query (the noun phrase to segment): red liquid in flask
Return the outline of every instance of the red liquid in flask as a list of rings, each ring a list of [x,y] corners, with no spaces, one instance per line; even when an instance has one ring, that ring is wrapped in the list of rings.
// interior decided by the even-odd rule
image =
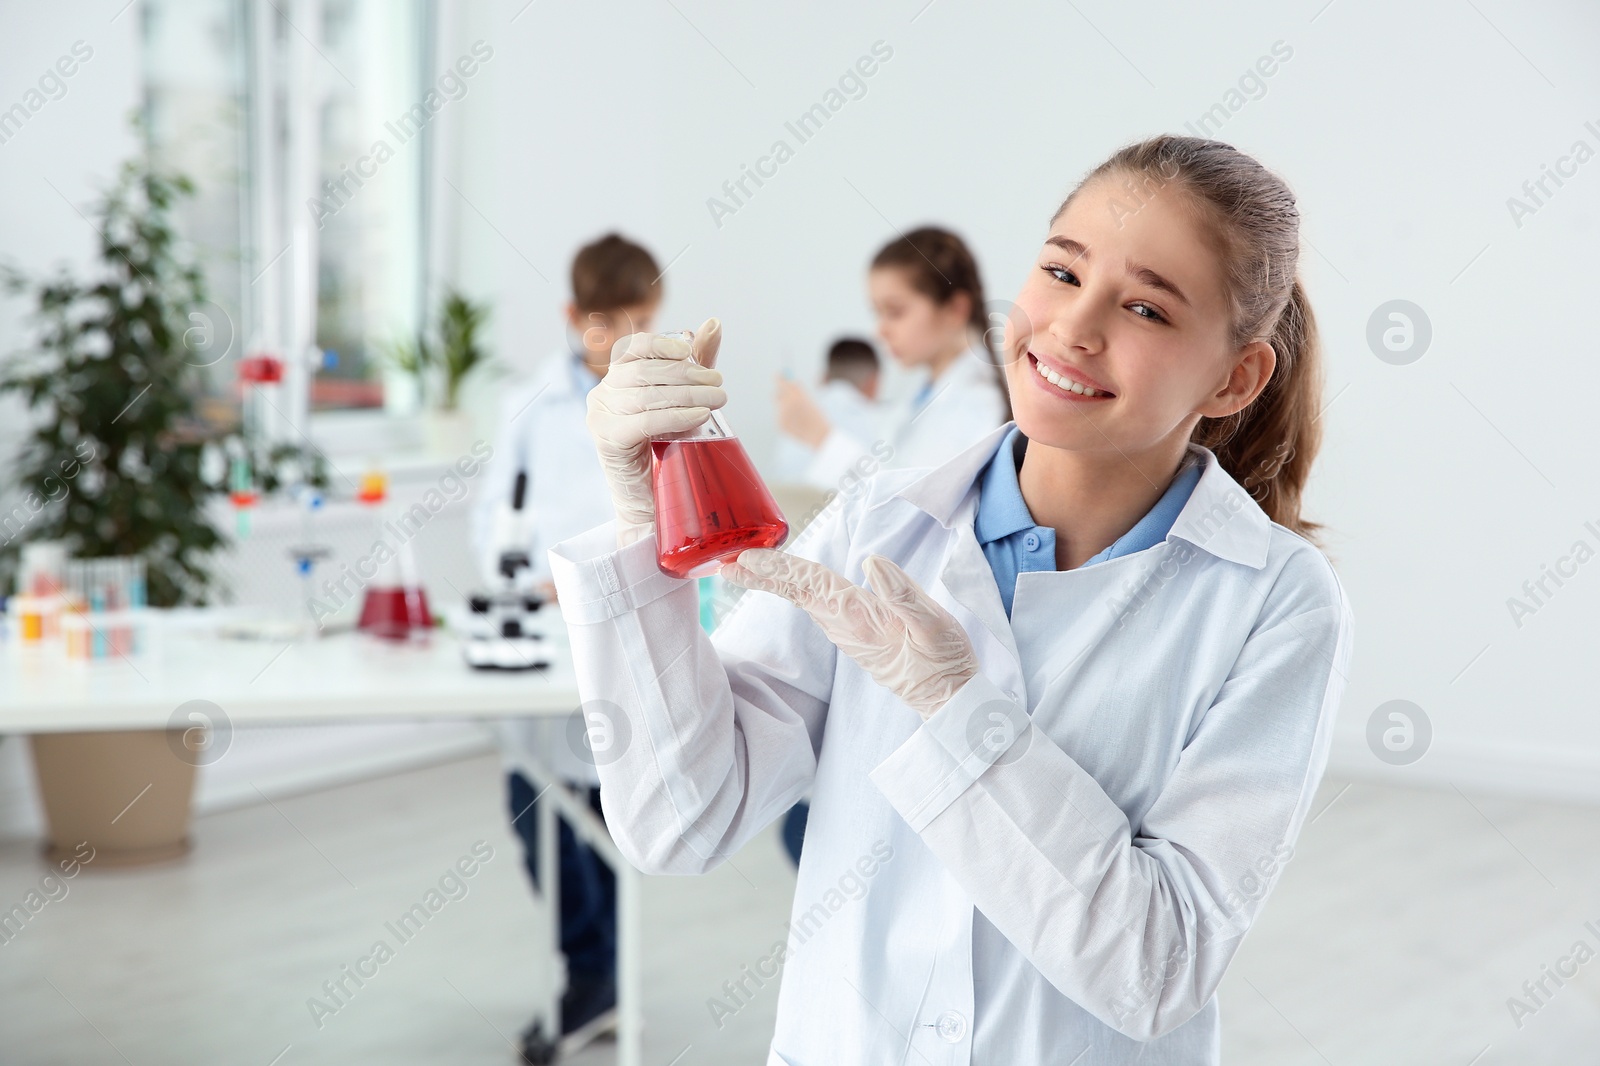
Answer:
[[[412,588],[387,587],[367,589],[357,629],[388,640],[407,640],[415,631],[429,629],[432,624],[425,593],[420,587]]]
[[[661,571],[678,578],[706,576],[716,572],[722,563],[748,548],[777,548],[788,535],[788,524],[736,437],[655,441],[651,442],[659,564]]]

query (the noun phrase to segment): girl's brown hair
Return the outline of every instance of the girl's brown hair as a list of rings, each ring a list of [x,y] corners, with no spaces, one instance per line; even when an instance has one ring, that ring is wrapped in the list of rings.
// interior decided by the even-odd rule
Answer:
[[[1311,540],[1322,525],[1301,518],[1302,494],[1320,444],[1321,346],[1312,308],[1297,274],[1300,218],[1293,193],[1280,177],[1228,143],[1194,137],[1162,135],[1123,147],[1087,175],[1055,214],[1055,220],[1083,187],[1098,178],[1131,178],[1137,186],[1124,206],[1129,212],[1169,188],[1187,194],[1187,203],[1217,249],[1223,266],[1223,284],[1231,306],[1232,343],[1236,349],[1256,339],[1268,340],[1276,354],[1276,366],[1263,392],[1244,409],[1224,418],[1201,418],[1190,439],[1214,451],[1222,467],[1255,499],[1271,520]]]
[[[916,229],[885,245],[871,261],[871,269],[894,268],[902,271],[912,289],[930,298],[936,305],[945,306],[957,293],[966,293],[970,300],[969,326],[979,334],[994,369],[1004,409],[1002,424],[1013,417],[1003,368],[997,363],[989,330],[988,313],[981,279],[975,258],[959,236],[941,228],[928,226]]]

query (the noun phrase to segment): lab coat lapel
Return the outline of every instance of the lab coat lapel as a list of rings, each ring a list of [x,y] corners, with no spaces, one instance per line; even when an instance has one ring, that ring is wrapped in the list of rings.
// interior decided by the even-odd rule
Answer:
[[[972,641],[982,672],[1007,692],[1010,697],[1026,705],[1026,693],[1018,647],[990,567],[977,540],[973,527],[977,494],[973,493],[947,529],[948,545],[938,578],[929,592],[960,622]]]
[[[983,673],[1024,706],[1027,700],[1017,645],[989,564],[976,538],[974,526],[979,497],[976,479],[1013,424],[1007,421],[955,457],[895,494],[938,520],[946,543],[937,576],[924,588],[962,624],[972,642]]]

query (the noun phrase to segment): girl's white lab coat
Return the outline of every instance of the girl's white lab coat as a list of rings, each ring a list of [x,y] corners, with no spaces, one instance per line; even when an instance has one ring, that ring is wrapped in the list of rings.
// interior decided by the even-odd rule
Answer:
[[[533,581],[548,580],[547,551],[550,545],[615,516],[609,491],[592,436],[585,426],[587,387],[594,378],[574,352],[566,349],[541,362],[528,382],[511,390],[502,402],[494,449],[474,505],[473,524],[474,549],[484,581],[497,588],[501,579],[497,572],[499,547],[491,542],[496,507],[511,497],[517,470],[527,470],[530,490],[525,502],[531,519],[530,558]],[[563,717],[519,717],[502,720],[498,725],[502,752],[509,766],[527,770],[529,754],[562,778],[592,785],[600,782],[592,762],[576,752],[572,738],[582,736],[582,725]]]
[[[824,382],[810,392],[811,397],[829,421],[830,425],[854,440],[872,442],[879,438],[883,413],[881,405],[863,394],[857,386],[843,379],[832,379]],[[818,450],[780,431],[774,446],[771,478],[776,483],[806,483]],[[816,488],[828,491],[838,487],[837,479],[814,484]]]
[[[863,584],[862,559],[879,552],[896,561],[956,617],[974,644],[981,672],[926,721],[834,648],[807,614],[775,595],[747,592],[709,637],[697,624],[694,582],[667,577],[655,566],[653,537],[617,551],[613,522],[556,545],[549,551],[591,729],[607,717],[614,743],[600,767],[605,818],[621,851],[644,872],[698,874],[724,861],[811,787],[812,805],[787,937],[752,946],[749,966],[704,992],[713,1014],[737,1011],[784,967],[769,1065],[830,1066],[843,1062],[1000,1066],[1064,1062],[1190,1065],[1219,1062],[1218,983],[1289,857],[1323,772],[1351,649],[1351,610],[1330,564],[1309,542],[1273,523],[1203,447],[1204,472],[1163,544],[1078,570],[1020,574],[1010,621],[973,529],[980,471],[1006,433],[1002,426],[938,470],[881,472],[814,521],[788,548]]]
[[[1004,395],[995,365],[976,348],[968,348],[932,383],[933,395],[921,408],[913,408],[911,397],[879,407],[878,439],[862,439],[851,426],[836,423],[815,453],[802,479],[805,483],[830,491],[838,488],[857,462],[870,454],[873,468],[902,469],[939,466],[989,433],[1006,419]],[[890,450],[886,459],[881,455],[884,444]]]

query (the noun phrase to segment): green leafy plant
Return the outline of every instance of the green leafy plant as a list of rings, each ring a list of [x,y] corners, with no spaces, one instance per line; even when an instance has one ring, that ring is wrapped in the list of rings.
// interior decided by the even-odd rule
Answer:
[[[205,557],[223,544],[222,536],[205,514],[205,502],[216,490],[201,477],[200,456],[209,433],[194,414],[200,369],[183,339],[193,311],[207,302],[200,269],[180,257],[169,213],[177,200],[194,192],[189,179],[157,169],[146,153],[124,164],[116,184],[94,209],[99,241],[99,278],[83,282],[63,271],[52,279],[32,280],[8,266],[3,276],[9,290],[32,295],[39,332],[35,349],[19,353],[0,376],[0,392],[18,392],[39,417],[11,469],[24,500],[1,529],[0,570],[12,571],[21,541],[62,539],[79,558],[138,554],[146,558],[148,602],[156,606],[206,602],[213,581]]]
[[[391,342],[384,346],[390,360],[396,367],[416,379],[420,394],[425,404],[433,392],[438,392],[438,407],[446,412],[458,409],[460,389],[465,379],[476,369],[490,365],[490,359],[479,338],[480,333],[489,313],[487,306],[473,302],[454,289],[448,289],[442,301],[433,337],[422,331],[414,337]]]

